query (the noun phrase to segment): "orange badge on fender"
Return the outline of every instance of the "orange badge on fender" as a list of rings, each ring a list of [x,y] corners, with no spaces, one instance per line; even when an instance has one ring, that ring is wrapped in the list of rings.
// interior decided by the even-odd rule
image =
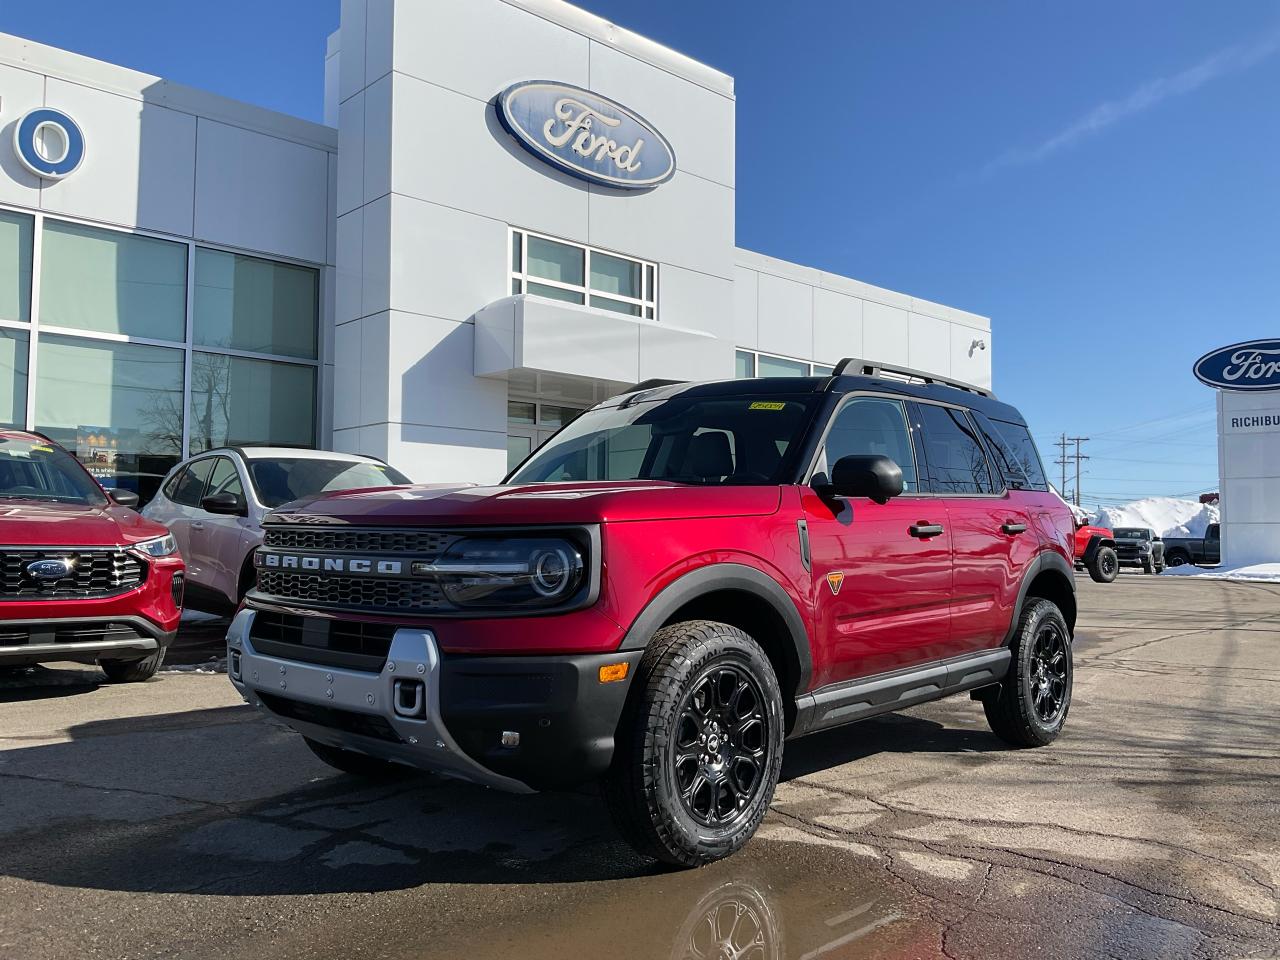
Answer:
[[[833,572],[826,575],[826,580],[833,595],[839,594],[845,575],[843,572]]]

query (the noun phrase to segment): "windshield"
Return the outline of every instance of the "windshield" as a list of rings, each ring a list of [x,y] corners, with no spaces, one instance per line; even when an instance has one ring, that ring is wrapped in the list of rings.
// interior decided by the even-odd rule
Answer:
[[[60,447],[42,441],[0,437],[0,500],[30,500],[100,505],[106,504],[107,500],[101,488],[75,459]]]
[[[694,484],[725,485],[769,485],[781,483],[819,400],[817,395],[756,397],[677,398],[588,411],[552,438],[512,474],[508,482],[663,480]]]
[[[324,492],[411,484],[409,479],[390,466],[378,463],[310,458],[280,458],[248,461],[250,475],[259,499],[265,506],[273,508],[300,498]]]
[[[1147,540],[1151,539],[1151,530],[1144,528],[1116,528],[1113,532],[1116,537],[1122,539],[1130,539]]]

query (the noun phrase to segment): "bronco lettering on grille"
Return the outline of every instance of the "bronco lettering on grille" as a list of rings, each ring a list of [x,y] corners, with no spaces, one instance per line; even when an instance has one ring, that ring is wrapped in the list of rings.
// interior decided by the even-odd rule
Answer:
[[[300,554],[268,552],[260,551],[254,557],[255,566],[268,569],[305,571],[311,573],[331,573],[358,574],[377,576],[399,576],[403,574],[403,561],[395,560],[337,557],[323,557]]]

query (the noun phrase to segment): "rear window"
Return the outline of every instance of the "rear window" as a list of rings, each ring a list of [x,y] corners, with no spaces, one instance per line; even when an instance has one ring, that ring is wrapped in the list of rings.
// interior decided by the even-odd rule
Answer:
[[[927,482],[930,490],[937,493],[964,494],[986,494],[995,492],[991,472],[983,446],[972,423],[963,410],[929,404],[919,404],[927,473]]]
[[[1028,489],[1047,493],[1049,486],[1036,445],[1027,427],[1023,425],[997,420],[990,420],[992,425],[1004,442],[1005,446],[1026,478]]]

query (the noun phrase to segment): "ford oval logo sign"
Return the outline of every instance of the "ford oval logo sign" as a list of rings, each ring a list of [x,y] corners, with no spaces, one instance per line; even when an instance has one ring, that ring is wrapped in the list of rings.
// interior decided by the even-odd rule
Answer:
[[[37,580],[48,581],[60,580],[69,576],[73,573],[75,564],[71,559],[59,558],[61,559],[43,559],[34,561],[26,565],[26,571],[30,577]]]
[[[576,86],[548,81],[525,81],[506,88],[498,97],[497,112],[502,125],[524,147],[540,159],[580,179],[618,189],[631,190],[653,188],[675,175],[675,153],[666,139],[642,117],[618,103]]]
[[[76,122],[64,112],[49,108],[36,108],[27,113],[14,125],[14,150],[19,160],[30,172],[45,179],[58,180],[75,171],[82,164],[85,154],[84,135]]]
[[[1204,383],[1217,389],[1237,391],[1259,391],[1280,390],[1280,340],[1256,340],[1224,347],[1206,354],[1195,363],[1193,370],[1196,377]]]

